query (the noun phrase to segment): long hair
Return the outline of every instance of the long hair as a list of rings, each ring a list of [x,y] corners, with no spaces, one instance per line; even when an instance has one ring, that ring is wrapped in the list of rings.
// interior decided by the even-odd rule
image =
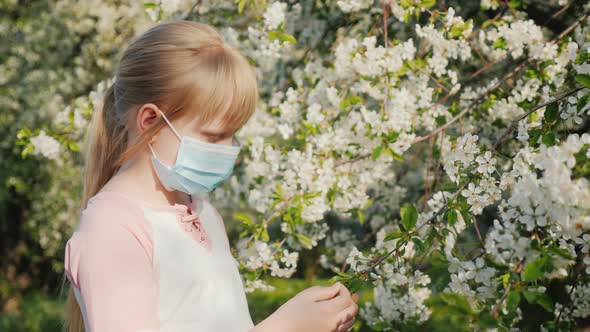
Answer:
[[[139,107],[146,103],[154,103],[163,111],[168,119],[193,115],[205,124],[218,119],[225,128],[235,131],[242,127],[255,111],[258,98],[258,90],[254,68],[236,48],[226,43],[218,32],[207,24],[189,21],[175,21],[158,24],[134,39],[124,52],[117,68],[114,82],[106,91],[101,104],[94,112],[85,145],[86,156],[85,161],[84,186],[81,203],[81,210],[86,208],[88,200],[102,188],[124,163],[146,148],[149,141],[166,123],[161,121],[147,129],[138,137],[129,139],[128,118],[135,116]],[[84,332],[84,321],[71,284],[67,296],[65,326],[68,332]]]

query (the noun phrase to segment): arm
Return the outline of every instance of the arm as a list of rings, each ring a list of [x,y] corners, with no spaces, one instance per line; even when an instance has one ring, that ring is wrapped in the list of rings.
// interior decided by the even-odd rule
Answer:
[[[158,290],[156,276],[152,268],[151,235],[148,229],[137,223],[138,216],[128,211],[119,211],[115,209],[98,211],[94,209],[86,212],[82,219],[80,226],[66,245],[65,269],[73,287],[77,287],[81,293],[87,318],[89,331],[157,331],[159,327],[157,304]]]

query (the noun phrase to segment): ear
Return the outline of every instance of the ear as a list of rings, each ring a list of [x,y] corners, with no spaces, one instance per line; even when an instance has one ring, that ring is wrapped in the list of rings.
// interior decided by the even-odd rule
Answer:
[[[160,116],[161,118],[160,109],[156,105],[151,103],[148,103],[143,105],[138,109],[136,117],[136,124],[140,135],[146,130],[153,126],[157,121],[158,123]]]

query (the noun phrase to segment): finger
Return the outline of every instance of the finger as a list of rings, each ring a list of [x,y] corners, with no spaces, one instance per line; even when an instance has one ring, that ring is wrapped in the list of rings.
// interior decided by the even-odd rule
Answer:
[[[341,322],[345,322],[355,318],[356,315],[358,311],[358,306],[357,304],[353,302],[352,304],[343,310],[338,314],[338,321]]]
[[[351,329],[356,321],[356,319],[352,319],[348,321],[341,325],[338,331],[341,332],[345,332],[351,330]]]
[[[350,292],[346,286],[342,285],[341,293],[346,296],[349,297],[351,296]]]
[[[351,297],[354,302],[358,304],[358,301],[360,296],[358,292],[356,292],[352,294]]]
[[[332,298],[336,296],[340,291],[341,287],[345,287],[339,282],[336,282],[330,286],[324,287],[315,287],[315,289],[311,292],[311,296],[314,301],[318,301],[327,300]]]
[[[340,293],[333,298],[328,300],[322,301],[320,302],[328,306],[331,312],[338,313],[344,310],[352,304],[354,303],[351,298],[350,296]]]

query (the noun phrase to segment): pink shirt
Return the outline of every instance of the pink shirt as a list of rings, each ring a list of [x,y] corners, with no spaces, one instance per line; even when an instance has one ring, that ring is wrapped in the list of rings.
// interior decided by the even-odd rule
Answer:
[[[102,191],[91,198],[82,213],[80,223],[66,245],[64,262],[66,274],[73,287],[88,332],[129,331],[145,331],[206,332],[210,331],[245,332],[254,326],[251,319],[241,277],[237,268],[237,262],[231,254],[223,220],[212,205],[207,200],[195,198],[190,208],[184,204],[164,205],[147,204],[113,191]]]

